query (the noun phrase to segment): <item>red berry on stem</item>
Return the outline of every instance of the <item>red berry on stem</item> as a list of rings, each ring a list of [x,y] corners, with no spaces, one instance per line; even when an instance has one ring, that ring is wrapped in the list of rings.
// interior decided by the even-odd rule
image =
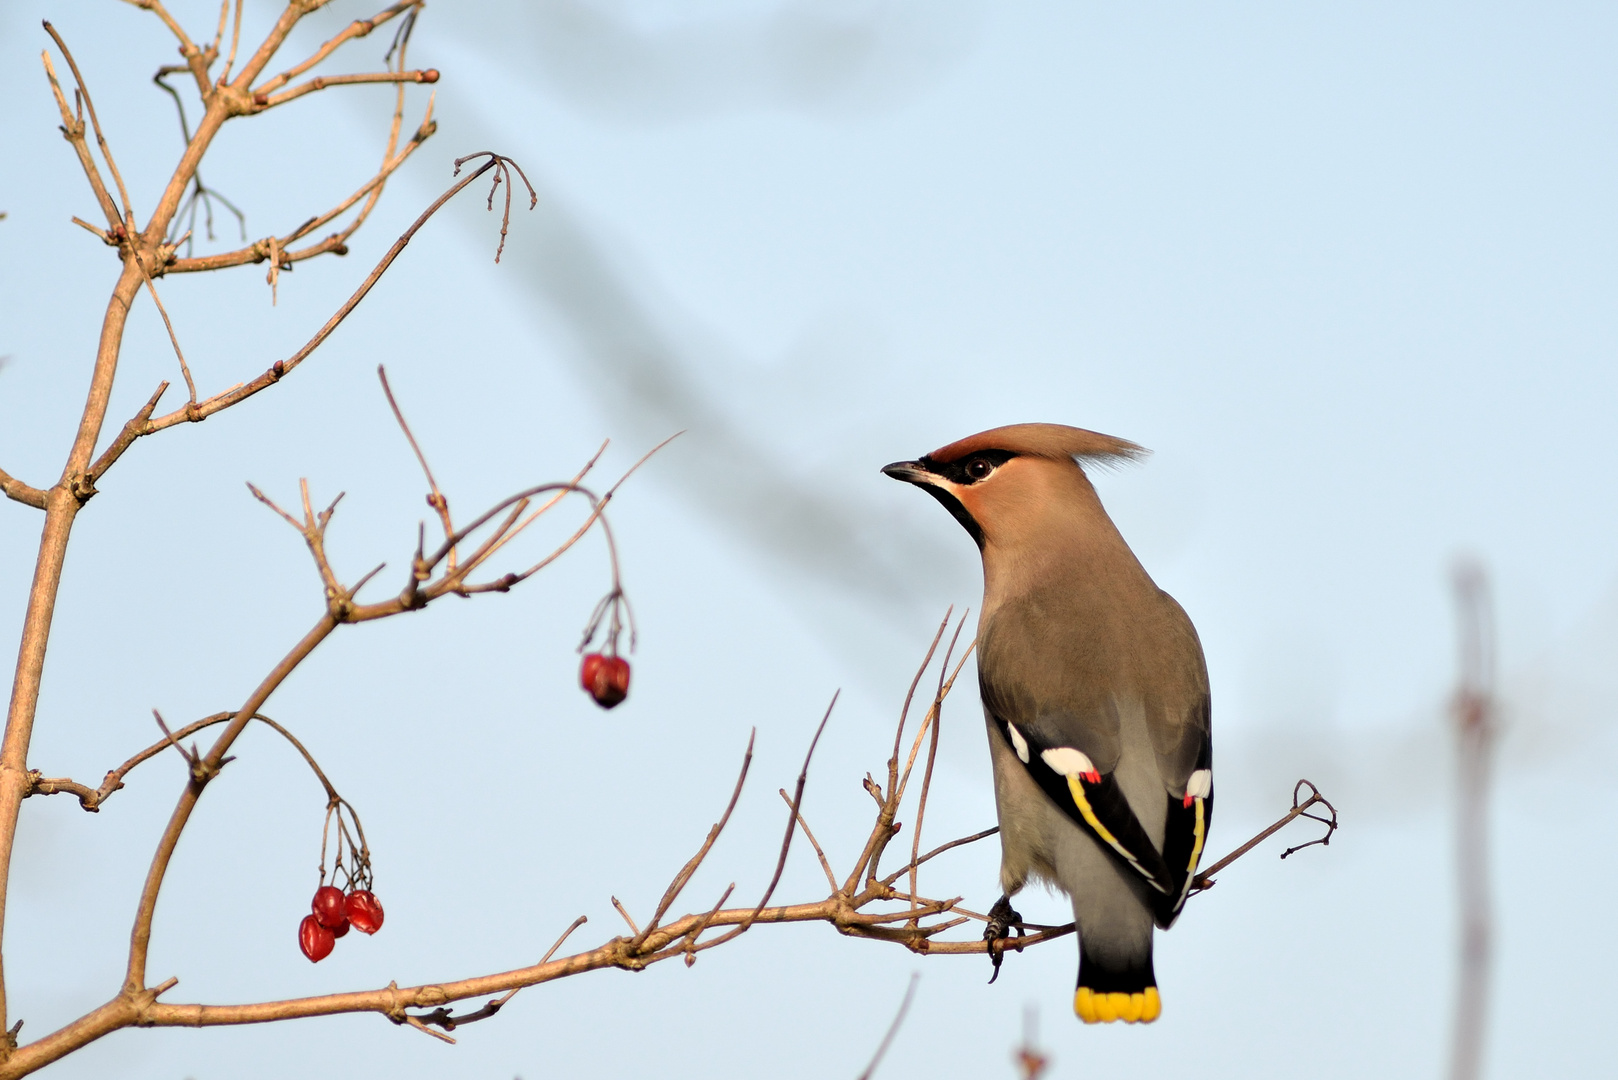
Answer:
[[[321,925],[313,914],[303,917],[299,930],[299,945],[304,955],[312,962],[318,962],[329,956],[335,945],[335,937],[332,931]]]
[[[366,934],[375,934],[383,925],[384,913],[382,906],[373,893],[368,890],[356,890],[347,897],[345,903],[346,912],[349,924]]]
[[[630,680],[630,665],[622,657],[593,653],[585,656],[581,668],[581,685],[603,709],[611,709],[626,699]]]
[[[323,885],[315,892],[311,905],[313,915],[323,928],[334,931],[347,919],[343,892],[335,886]]]

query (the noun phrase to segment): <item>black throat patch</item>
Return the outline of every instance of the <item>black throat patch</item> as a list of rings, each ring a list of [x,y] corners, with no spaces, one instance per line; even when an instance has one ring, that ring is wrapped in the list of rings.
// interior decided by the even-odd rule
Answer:
[[[940,462],[928,456],[918,461],[928,472],[959,486],[971,486],[989,477],[972,475],[971,468],[974,463],[985,462],[995,469],[1018,454],[1011,451],[992,449],[979,451],[950,462]],[[983,530],[959,500],[942,488],[922,482],[917,485],[940,502],[971,536],[981,551],[985,542]]]

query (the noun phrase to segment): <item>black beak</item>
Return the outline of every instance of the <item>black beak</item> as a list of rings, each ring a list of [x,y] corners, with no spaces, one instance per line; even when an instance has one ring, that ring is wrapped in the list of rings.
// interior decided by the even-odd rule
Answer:
[[[985,543],[982,529],[958,499],[943,485],[951,483],[921,461],[903,461],[890,464],[882,468],[883,473],[895,479],[916,485],[939,501],[971,535],[981,550]]]
[[[913,484],[925,484],[931,482],[934,478],[933,473],[918,461],[902,461],[889,464],[880,470],[885,474],[894,479]]]

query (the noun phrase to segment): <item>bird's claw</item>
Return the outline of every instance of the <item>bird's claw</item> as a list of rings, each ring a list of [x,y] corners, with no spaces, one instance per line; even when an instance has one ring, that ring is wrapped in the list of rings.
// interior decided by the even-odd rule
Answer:
[[[1002,895],[990,909],[983,937],[989,944],[989,954],[993,967],[990,984],[997,979],[1004,956],[1004,949],[1000,943],[1008,937],[1008,931],[1015,928],[1021,937],[1022,916],[1011,907],[1008,896]]]

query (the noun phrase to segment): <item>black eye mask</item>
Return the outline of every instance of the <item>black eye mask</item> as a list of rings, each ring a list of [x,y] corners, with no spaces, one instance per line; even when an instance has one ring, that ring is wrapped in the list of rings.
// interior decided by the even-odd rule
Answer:
[[[992,475],[993,470],[1018,454],[1003,450],[982,450],[952,462],[941,463],[927,456],[919,460],[929,471],[955,484],[966,486],[976,483]],[[981,476],[973,476],[969,470],[975,462],[986,462],[990,467],[990,471]]]

